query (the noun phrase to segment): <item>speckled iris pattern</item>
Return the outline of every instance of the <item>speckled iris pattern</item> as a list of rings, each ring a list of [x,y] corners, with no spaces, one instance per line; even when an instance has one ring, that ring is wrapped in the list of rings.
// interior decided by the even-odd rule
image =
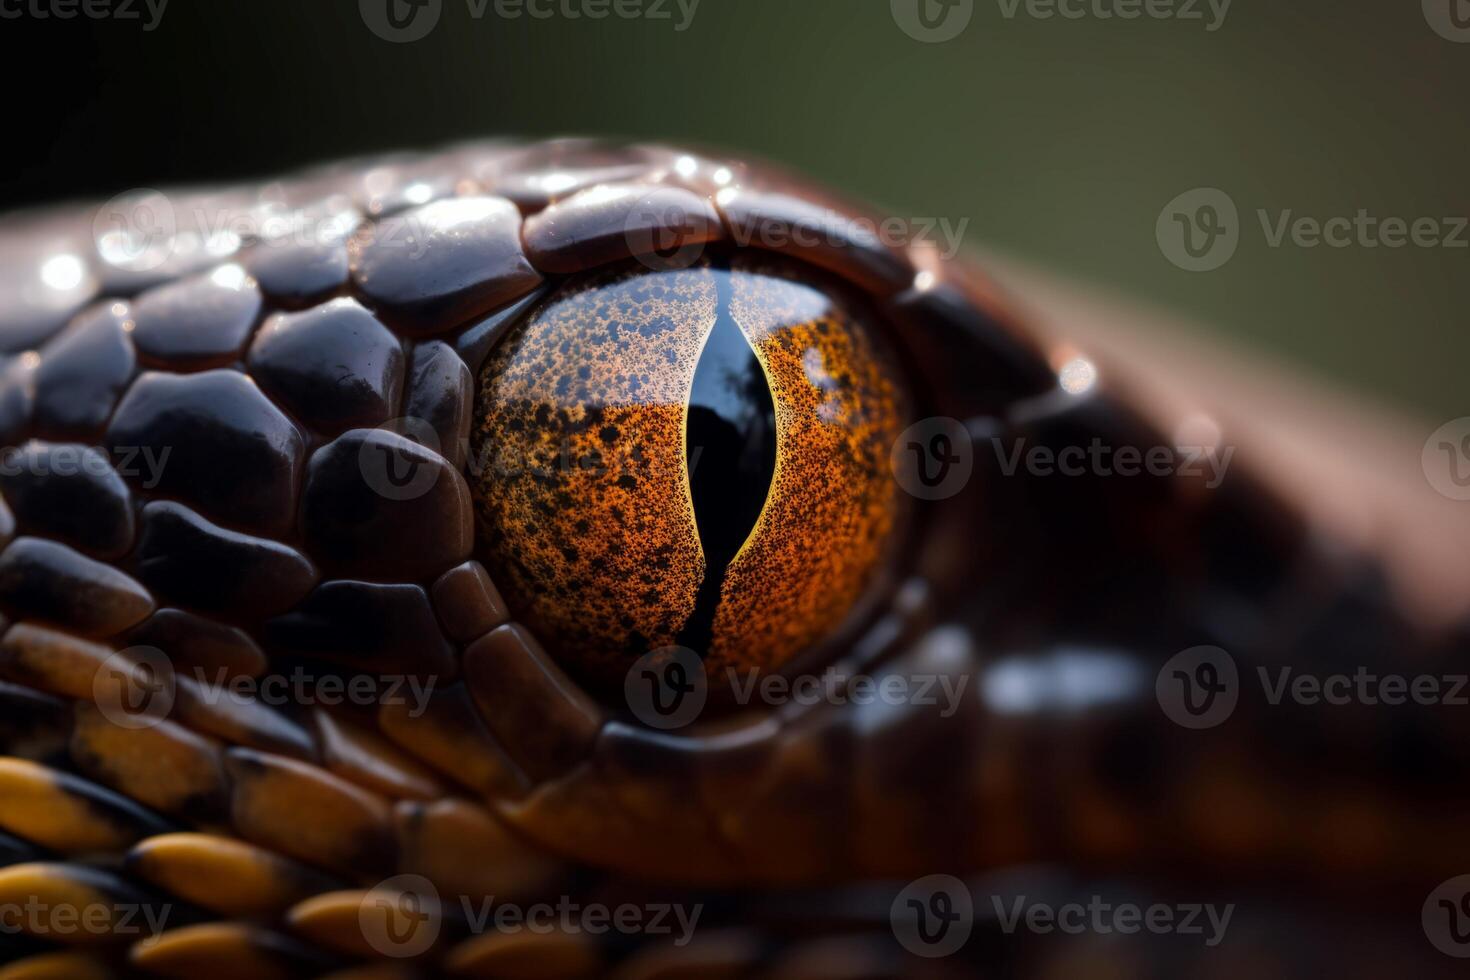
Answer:
[[[899,508],[898,487],[888,469],[889,453],[901,427],[904,400],[889,357],[880,355],[878,330],[824,292],[775,271],[769,264],[741,265],[733,278],[732,313],[755,350],[772,389],[779,443],[772,489],[754,530],[728,569],[715,622],[713,656],[721,661],[747,658],[765,666],[778,664],[829,634],[856,602],[879,562]]]
[[[859,598],[881,559],[899,505],[886,460],[901,419],[901,387],[877,347],[876,328],[827,292],[792,278],[789,269],[740,257],[728,264],[658,272],[643,268],[599,273],[571,282],[502,343],[481,371],[472,451],[472,481],[486,557],[509,601],[570,663],[603,681],[617,682],[638,656],[679,641],[710,568],[691,498],[690,470],[705,447],[685,445],[690,394],[706,342],[721,314],[732,317],[759,360],[772,394],[777,441],[775,474],[758,517],[724,574],[705,660],[707,669],[778,666],[833,631]]]

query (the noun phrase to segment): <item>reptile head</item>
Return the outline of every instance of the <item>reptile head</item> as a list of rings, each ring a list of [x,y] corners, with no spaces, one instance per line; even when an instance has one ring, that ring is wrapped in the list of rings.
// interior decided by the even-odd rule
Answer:
[[[974,267],[769,167],[666,148],[568,142],[470,147],[382,164],[352,164],[234,191],[121,199],[96,213],[37,216],[2,244],[23,282],[0,303],[0,436],[8,450],[1,475],[0,846],[19,863],[0,872],[0,896],[131,896],[140,885],[182,898],[200,921],[132,952],[135,966],[178,976],[238,956],[252,967],[307,956],[276,928],[355,956],[374,931],[344,928],[402,873],[447,895],[542,894],[591,871],[698,886],[802,885],[981,871],[1040,859],[1109,870],[1144,863],[1257,872],[1288,859],[1314,872],[1437,873],[1453,864],[1455,806],[1422,806],[1457,796],[1367,752],[1329,767],[1294,733],[1317,730],[1328,744],[1393,744],[1405,734],[1458,760],[1462,721],[1433,712],[1362,727],[1221,696],[1229,669],[1268,665],[1330,641],[1356,661],[1391,667],[1390,648],[1453,659],[1464,648],[1411,627],[1399,600],[1226,450],[1219,427],[1145,409],[1077,349],[1041,338]],[[1306,812],[1359,815],[1360,835],[1319,836]],[[517,953],[471,939],[462,969]],[[1197,723],[1220,702],[1235,728]],[[1396,837],[1369,832],[1384,822],[1416,828]]]

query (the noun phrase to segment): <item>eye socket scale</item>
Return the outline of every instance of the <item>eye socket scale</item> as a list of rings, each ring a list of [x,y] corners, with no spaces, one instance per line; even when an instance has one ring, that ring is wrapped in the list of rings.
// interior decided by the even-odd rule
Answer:
[[[569,281],[503,341],[482,368],[477,397],[472,476],[483,552],[506,598],[576,674],[617,686],[635,659],[664,645],[686,645],[703,655],[707,669],[776,667],[831,634],[866,590],[882,560],[900,505],[887,463],[907,399],[873,325],[846,302],[778,266],[737,261],[666,271],[604,271]]]

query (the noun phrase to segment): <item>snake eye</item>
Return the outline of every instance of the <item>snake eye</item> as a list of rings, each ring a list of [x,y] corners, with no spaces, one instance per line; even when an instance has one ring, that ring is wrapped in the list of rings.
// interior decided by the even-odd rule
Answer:
[[[569,281],[503,341],[481,370],[472,474],[484,550],[509,603],[585,678],[617,684],[635,659],[661,646],[682,645],[703,655],[707,669],[776,667],[830,635],[864,594],[882,560],[900,505],[887,462],[906,399],[875,325],[848,296],[788,270],[739,260],[684,269],[602,271]]]

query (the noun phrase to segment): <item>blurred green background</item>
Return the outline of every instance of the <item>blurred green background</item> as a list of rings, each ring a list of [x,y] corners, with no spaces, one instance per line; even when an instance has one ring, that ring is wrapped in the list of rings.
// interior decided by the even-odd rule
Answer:
[[[685,30],[677,0],[663,2],[668,19],[533,17],[472,16],[471,0],[443,0],[439,23],[422,41],[390,44],[368,30],[357,0],[254,0],[238,3],[173,0],[152,32],[136,20],[0,20],[6,90],[12,99],[3,195],[8,206],[139,186],[260,175],[339,154],[434,144],[480,134],[602,133],[723,144],[786,162],[900,216],[970,219],[965,237],[1191,315],[1229,334],[1439,420],[1470,414],[1469,248],[1269,247],[1255,211],[1327,218],[1359,213],[1410,220],[1470,214],[1470,43],[1454,43],[1432,30],[1420,0],[1236,0],[1217,29],[1205,0],[1195,6],[1204,19],[1036,18],[1010,0],[974,0],[970,23],[951,41],[924,44],[901,30],[887,0],[700,0]],[[1241,247],[1219,271],[1190,274],[1167,261],[1155,239],[1155,219],[1174,196],[1201,185],[1226,190],[1241,209]],[[537,0],[553,9],[585,10],[584,0]],[[1088,9],[1118,10],[1119,0],[1085,0]]]

